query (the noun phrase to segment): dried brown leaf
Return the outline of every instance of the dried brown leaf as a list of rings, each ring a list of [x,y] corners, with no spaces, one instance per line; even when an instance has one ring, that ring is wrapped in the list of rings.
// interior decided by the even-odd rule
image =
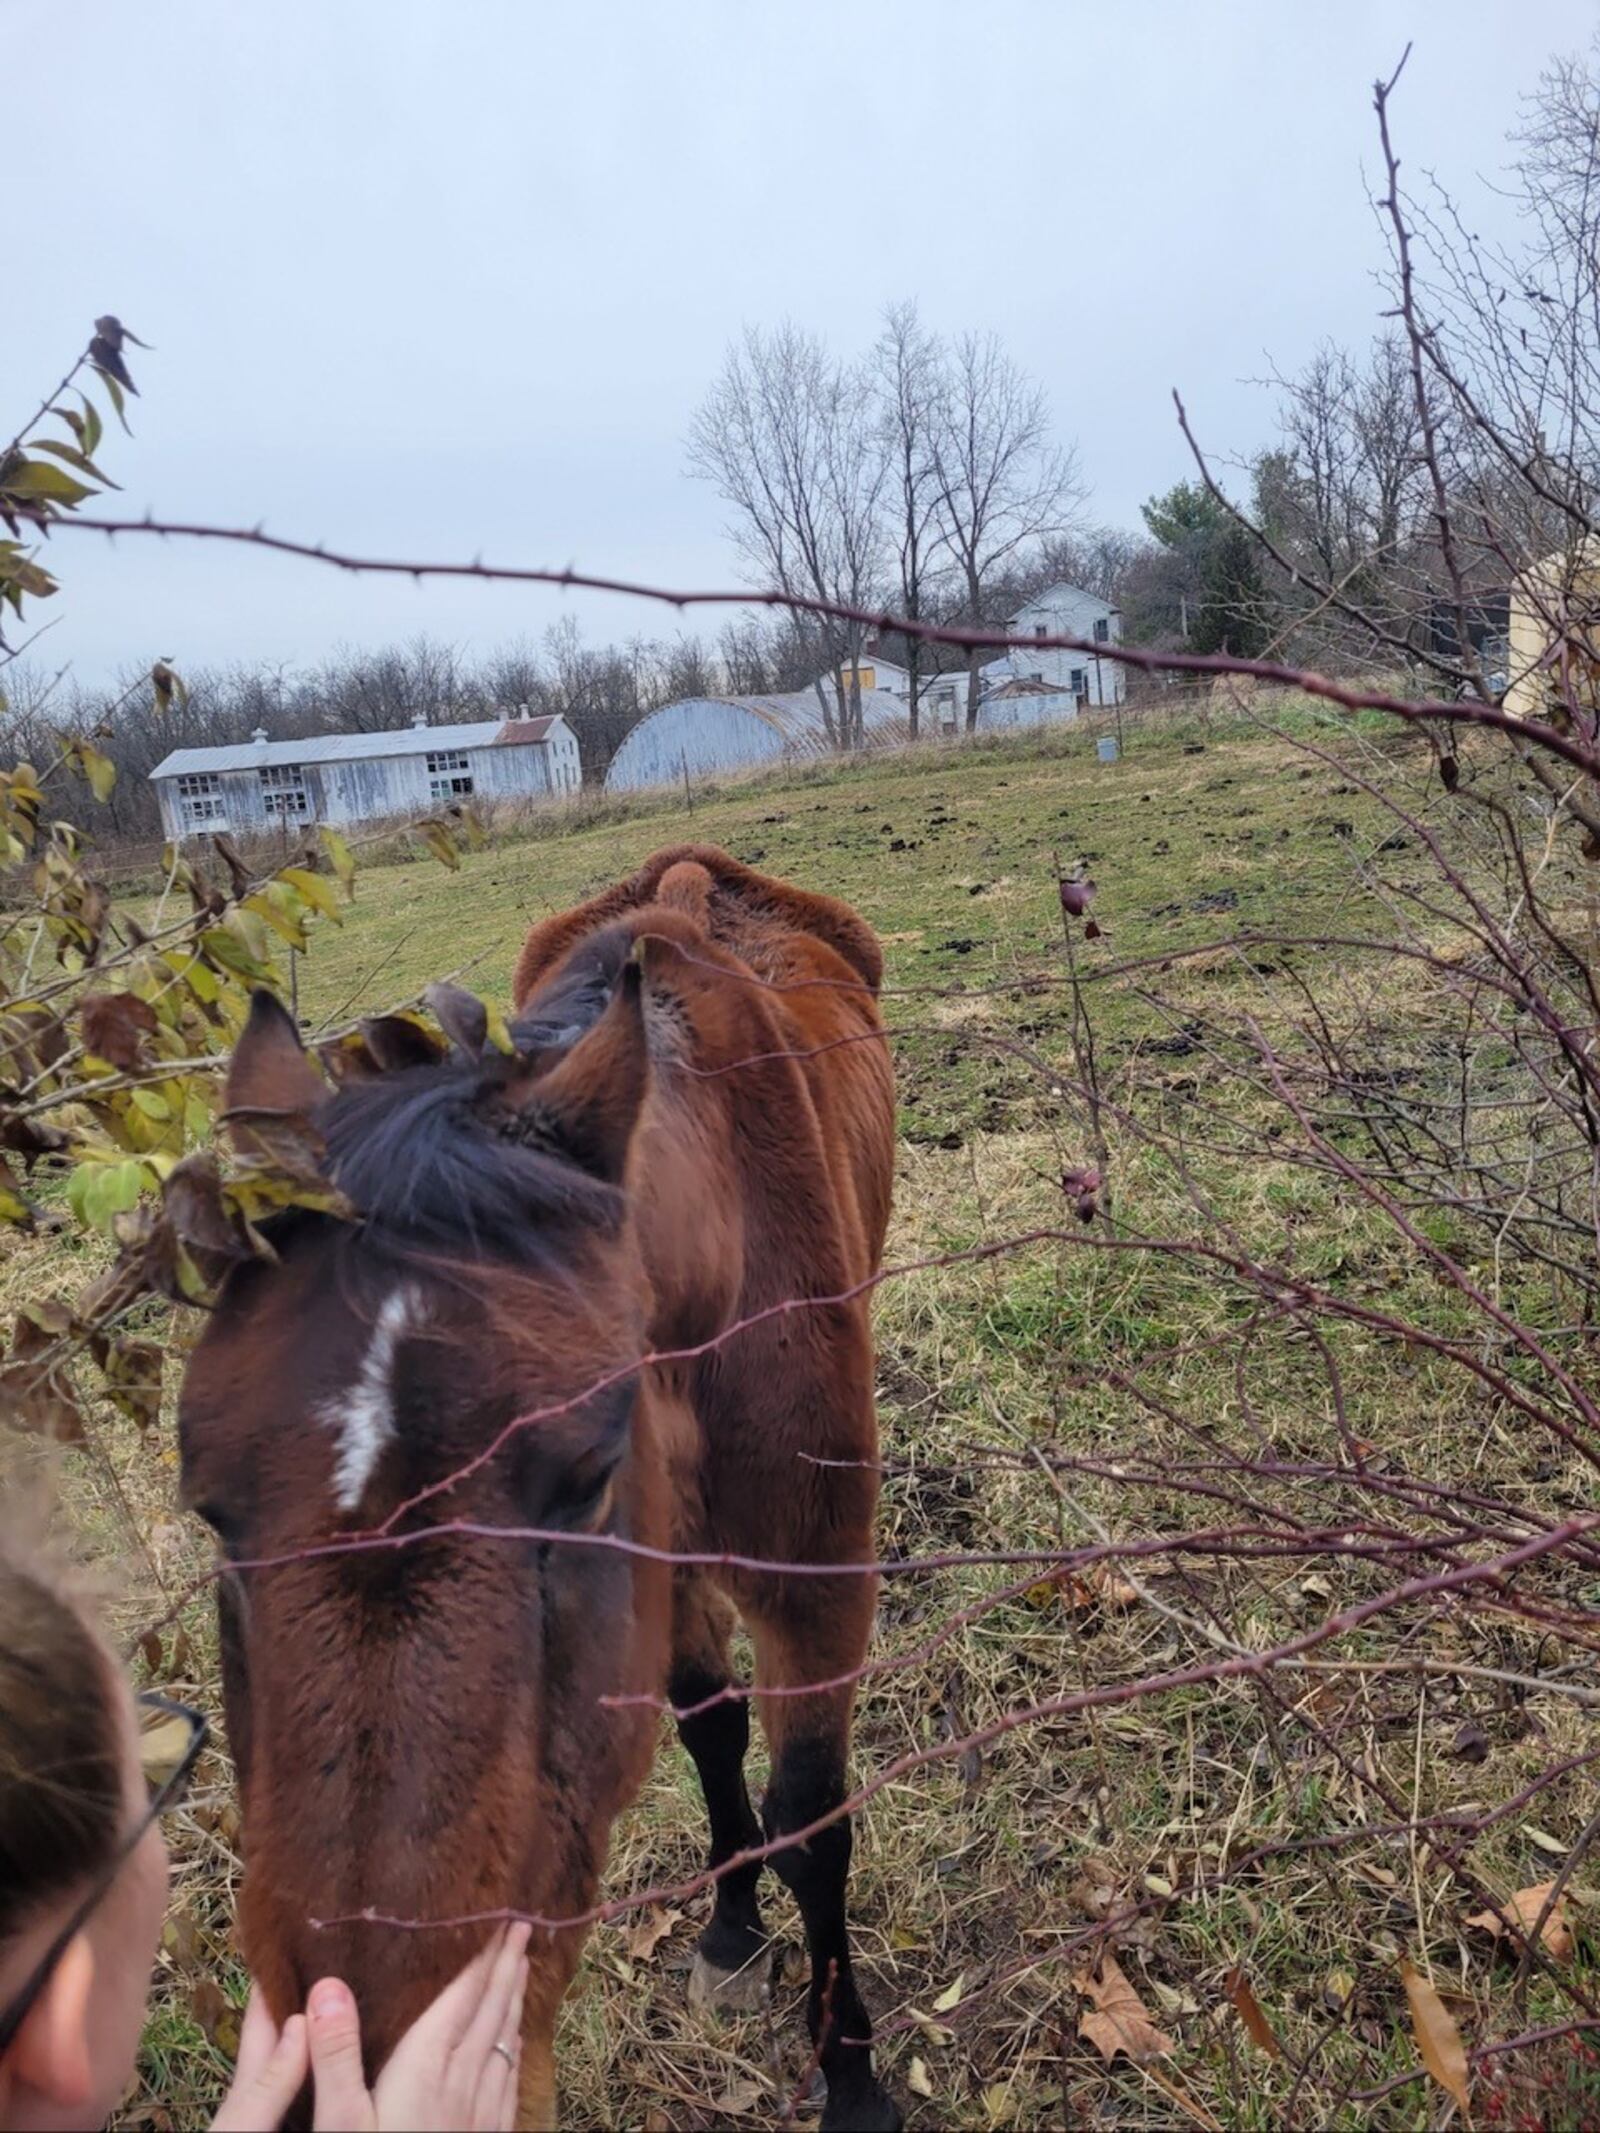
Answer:
[[[1103,1952],[1097,1969],[1089,1964],[1073,1973],[1073,1987],[1093,2003],[1093,2010],[1079,2017],[1078,2035],[1096,2047],[1108,2063],[1120,2052],[1139,2064],[1174,2051],[1173,2040],[1155,2025],[1111,1952]]]
[[[1430,2076],[1455,2100],[1465,2119],[1470,2115],[1468,2061],[1459,2029],[1431,1982],[1408,1961],[1402,1960],[1400,1970],[1419,2053]]]
[[[634,1961],[646,1961],[652,1957],[659,1943],[670,1936],[684,1915],[680,1910],[652,1906],[648,1913],[631,1927],[626,1938],[626,1947],[629,1958]]]
[[[1467,1928],[1485,1933],[1496,1941],[1504,1934],[1521,1947],[1544,1910],[1555,1884],[1549,1881],[1514,1892],[1501,1912],[1486,1909],[1465,1920]],[[1574,1943],[1563,1896],[1557,1898],[1540,1930],[1540,1943],[1554,1961],[1565,1961],[1573,1954]]]
[[[1242,1969],[1234,1966],[1224,1976],[1224,1989],[1253,2042],[1270,2058],[1283,2057],[1281,2046]]]

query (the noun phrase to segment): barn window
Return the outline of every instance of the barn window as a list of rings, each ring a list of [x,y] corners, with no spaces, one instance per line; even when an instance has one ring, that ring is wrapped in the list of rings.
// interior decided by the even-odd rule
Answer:
[[[204,773],[181,774],[177,780],[180,818],[186,828],[227,827],[227,818],[221,794],[220,778],[216,774]]]
[[[1109,618],[1102,617],[1095,620],[1093,634],[1095,643],[1105,643],[1109,641]]]
[[[262,768],[259,773],[264,811],[268,817],[289,820],[309,819],[310,809],[302,765],[284,765]]]
[[[427,753],[426,766],[430,782],[430,798],[446,801],[473,794],[474,786],[468,755],[464,752],[442,751]]]

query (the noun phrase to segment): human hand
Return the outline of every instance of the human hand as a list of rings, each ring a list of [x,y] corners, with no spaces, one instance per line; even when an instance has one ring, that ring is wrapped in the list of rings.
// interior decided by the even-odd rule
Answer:
[[[310,2064],[306,2016],[292,2015],[279,2031],[258,1988],[252,1988],[243,2022],[233,2080],[212,2124],[212,2133],[274,2133],[304,2081]]]
[[[521,1923],[498,1931],[401,2037],[370,2092],[364,2082],[358,2010],[348,1986],[333,1978],[314,1985],[308,2002],[309,2056],[315,2088],[314,2133],[402,2133],[424,2126],[446,2133],[510,2133],[517,2110],[521,2010],[528,1974],[526,1955],[530,1929]]]

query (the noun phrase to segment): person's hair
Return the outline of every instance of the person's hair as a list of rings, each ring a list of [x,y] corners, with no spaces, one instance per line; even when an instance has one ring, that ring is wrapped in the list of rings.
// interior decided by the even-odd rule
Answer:
[[[0,1527],[0,1944],[9,1939],[44,1907],[66,1896],[110,1861],[125,1821],[124,1772],[112,1663],[73,1589],[71,1575]]]

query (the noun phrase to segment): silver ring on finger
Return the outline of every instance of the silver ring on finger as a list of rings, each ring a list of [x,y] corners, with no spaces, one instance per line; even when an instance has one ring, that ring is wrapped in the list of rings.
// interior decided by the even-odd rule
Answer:
[[[492,2047],[492,2051],[502,2056],[509,2067],[515,2069],[516,2060],[513,2048],[504,2041],[496,2041]]]

